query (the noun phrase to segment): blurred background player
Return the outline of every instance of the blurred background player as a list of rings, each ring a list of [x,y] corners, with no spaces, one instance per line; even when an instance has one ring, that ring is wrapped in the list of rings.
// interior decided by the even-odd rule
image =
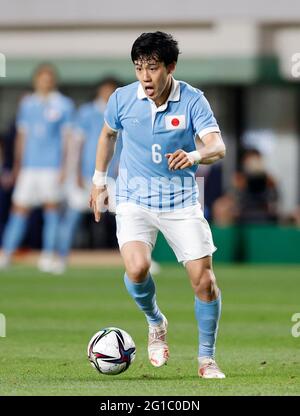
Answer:
[[[55,246],[58,221],[58,207],[61,197],[61,185],[65,176],[66,144],[70,136],[74,106],[71,100],[56,90],[57,75],[54,67],[48,64],[42,64],[36,69],[33,79],[34,92],[26,96],[21,102],[17,116],[17,135],[16,139],[13,172],[16,183],[12,198],[13,204],[9,219],[4,231],[2,242],[2,255],[0,259],[0,267],[5,268],[10,264],[12,255],[22,241],[26,228],[28,213],[33,207],[42,205],[43,209],[43,221],[42,252],[38,262],[39,269],[43,271],[49,271]]]
[[[106,77],[97,84],[96,89],[96,95],[94,100],[83,105],[78,109],[75,131],[75,135],[79,144],[75,152],[77,156],[75,184],[66,191],[66,207],[59,223],[59,227],[56,250],[57,255],[50,270],[55,274],[63,274],[66,270],[68,259],[76,231],[80,225],[84,213],[91,212],[87,207],[87,202],[91,189],[91,182],[95,167],[95,157],[99,136],[103,126],[104,120],[104,111],[110,95],[121,85],[120,81],[113,77]],[[117,140],[114,155],[109,165],[108,172],[108,176],[113,179],[117,179],[120,156],[122,149],[122,137],[120,132]],[[110,196],[110,211],[104,213],[102,227],[107,226],[109,232],[109,226],[104,222],[111,222],[111,217],[114,217],[115,197],[115,190],[112,184],[109,190]],[[158,263],[152,260],[151,265],[151,270],[153,274],[159,273],[160,267]]]
[[[77,158],[75,184],[68,189],[67,194],[67,205],[59,225],[59,232],[57,242],[57,257],[53,263],[52,272],[56,274],[62,274],[65,270],[67,263],[67,259],[71,249],[74,235],[82,217],[82,213],[88,212],[87,204],[91,187],[91,181],[95,168],[95,157],[99,135],[102,129],[104,121],[104,111],[108,100],[110,96],[120,84],[118,80],[112,77],[107,77],[97,84],[96,91],[96,95],[94,100],[82,105],[78,111],[76,123],[75,134],[79,141],[79,147],[77,150]],[[116,178],[122,145],[121,137],[119,136],[116,145],[114,157],[110,164],[108,173],[110,177]],[[113,214],[107,213],[108,216]]]
[[[0,158],[1,162],[0,175],[0,244],[1,242],[3,233],[9,214],[14,183],[13,166],[13,162],[14,146],[16,134],[16,120],[14,119],[10,124],[0,139]]]

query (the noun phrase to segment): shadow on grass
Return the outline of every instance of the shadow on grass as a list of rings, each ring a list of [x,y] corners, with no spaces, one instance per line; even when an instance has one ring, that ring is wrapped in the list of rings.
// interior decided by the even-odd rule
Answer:
[[[125,382],[130,382],[135,383],[139,381],[148,381],[152,382],[163,381],[175,381],[179,382],[194,381],[200,380],[202,382],[212,382],[216,381],[218,382],[220,381],[215,379],[213,380],[205,380],[196,375],[188,376],[153,376],[145,374],[146,375],[142,375],[133,377],[111,377],[103,375],[99,375],[99,378],[82,378],[75,380],[82,382],[109,382],[113,383],[120,382],[120,383]],[[70,379],[70,381],[76,381],[71,379]],[[224,379],[222,382],[226,382]],[[237,376],[236,377],[241,378]]]

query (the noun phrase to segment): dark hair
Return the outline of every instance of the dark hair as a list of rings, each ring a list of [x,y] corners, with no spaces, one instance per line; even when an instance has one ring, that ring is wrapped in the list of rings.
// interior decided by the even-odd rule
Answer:
[[[116,78],[112,76],[107,76],[103,78],[102,79],[97,81],[95,85],[95,88],[98,89],[107,84],[115,86],[117,88],[121,86],[121,82]]]
[[[247,149],[243,149],[242,158],[244,159],[248,157],[249,156],[256,156],[261,157],[262,155],[260,151],[258,149],[254,148],[245,148]]]
[[[155,59],[159,62],[163,62],[166,66],[172,63],[177,62],[179,53],[178,42],[169,34],[159,31],[155,31],[157,32],[143,33],[137,38],[133,44],[131,52],[131,58],[133,62],[140,60],[147,61],[151,59]]]

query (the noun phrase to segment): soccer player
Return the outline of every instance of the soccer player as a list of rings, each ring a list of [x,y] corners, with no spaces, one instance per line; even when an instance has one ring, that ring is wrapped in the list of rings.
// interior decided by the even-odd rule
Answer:
[[[117,132],[122,128],[123,148],[121,155],[116,197],[117,201],[116,217],[118,241],[126,270],[124,277],[126,288],[146,317],[149,327],[148,353],[150,361],[157,368],[167,363],[169,355],[167,340],[167,320],[157,304],[154,282],[149,271],[151,251],[155,243],[158,230],[162,232],[178,259],[185,267],[195,294],[195,312],[199,334],[198,375],[204,378],[225,378],[224,374],[219,368],[215,360],[215,345],[221,309],[221,296],[212,267],[212,255],[215,250],[210,229],[198,201],[198,191],[195,178],[198,163],[210,164],[224,157],[225,149],[218,126],[208,102],[201,91],[184,82],[175,80],[173,76],[179,54],[178,43],[171,35],[159,31],[154,33],[144,33],[136,39],[132,47],[131,56],[138,81],[119,89],[110,97],[105,114],[105,123],[99,138],[90,204],[95,214],[95,220],[99,221],[106,202],[106,173],[108,164],[112,156]]]
[[[110,96],[120,84],[118,80],[112,77],[108,77],[100,81],[96,88],[96,96],[94,100],[81,106],[78,111],[76,119],[74,131],[80,143],[78,163],[76,169],[76,182],[75,186],[71,186],[67,195],[67,207],[59,224],[59,229],[57,243],[57,251],[58,257],[53,263],[52,271],[56,274],[63,274],[66,268],[68,256],[72,245],[73,237],[82,217],[82,214],[88,210],[87,203],[91,188],[91,181],[95,168],[95,157],[98,140],[104,121],[104,111],[108,100]],[[113,159],[110,163],[108,175],[116,178],[120,152],[122,147],[121,137],[119,137],[117,143]]]
[[[54,252],[58,221],[58,207],[61,197],[61,185],[65,176],[66,144],[70,136],[74,106],[71,100],[56,90],[56,71],[50,64],[42,64],[36,70],[33,78],[34,92],[26,96],[21,102],[17,117],[17,132],[15,157],[13,170],[16,181],[12,199],[13,205],[11,213],[3,235],[2,248],[3,252],[0,261],[0,267],[5,268],[10,264],[12,255],[21,242],[25,232],[28,214],[32,207],[42,205],[44,213],[43,218],[42,252],[37,266],[43,271],[49,271],[52,261],[52,257]]]

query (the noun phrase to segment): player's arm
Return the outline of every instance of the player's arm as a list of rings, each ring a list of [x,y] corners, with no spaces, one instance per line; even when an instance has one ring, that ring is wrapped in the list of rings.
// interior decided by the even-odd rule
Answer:
[[[14,149],[14,156],[13,167],[12,171],[14,180],[16,180],[17,177],[21,168],[21,166],[23,155],[25,138],[25,134],[23,130],[18,128],[15,140]]]
[[[216,132],[206,134],[201,140],[197,135],[196,144],[196,148],[199,155],[199,159],[195,153],[196,162],[203,164],[211,164],[225,157],[226,152],[226,148],[220,133]]]
[[[85,140],[85,138],[83,134],[81,134],[77,133],[75,137],[76,137],[77,141],[76,142],[76,150],[75,155],[76,161],[75,159],[76,173],[76,182],[78,187],[83,188],[84,186],[84,181],[83,179],[81,165],[82,167],[82,156],[83,152],[82,152]]]
[[[108,199],[106,191],[107,177],[107,172],[109,163],[113,157],[118,131],[111,129],[105,122],[100,134],[97,147],[96,158],[96,167],[95,172],[93,178],[93,184],[92,191],[90,197],[90,206],[94,212],[96,222],[100,222],[101,212],[101,208],[106,204]]]
[[[168,160],[168,165],[170,170],[184,169],[192,166],[196,164],[211,164],[225,157],[226,149],[220,133],[216,132],[212,132],[207,134],[200,140],[198,136],[196,142],[196,150],[191,152],[186,152],[180,148],[173,153],[169,153],[165,155]]]
[[[69,127],[63,131],[62,138],[63,143],[62,154],[62,159],[60,172],[59,177],[59,182],[62,183],[65,181],[67,175],[67,171],[69,156],[70,151],[71,153],[72,137],[72,131]]]

